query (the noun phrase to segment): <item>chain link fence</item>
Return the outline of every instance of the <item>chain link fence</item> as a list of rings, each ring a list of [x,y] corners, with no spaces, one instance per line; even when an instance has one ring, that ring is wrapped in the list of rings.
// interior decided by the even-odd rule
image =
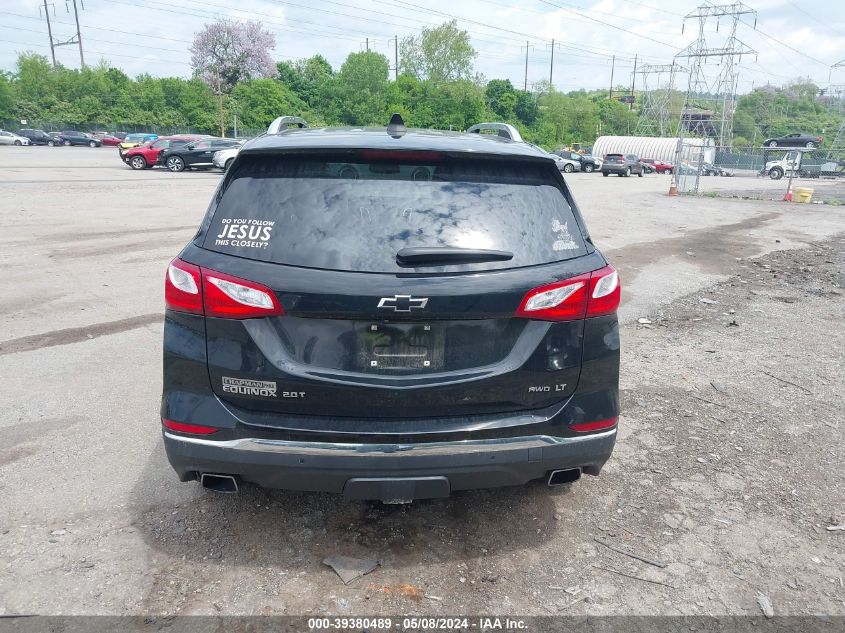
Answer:
[[[845,149],[827,148],[802,148],[710,147],[680,142],[674,163],[679,193],[704,193],[716,189],[716,182],[710,178],[764,178],[768,180],[812,179],[845,181]]]

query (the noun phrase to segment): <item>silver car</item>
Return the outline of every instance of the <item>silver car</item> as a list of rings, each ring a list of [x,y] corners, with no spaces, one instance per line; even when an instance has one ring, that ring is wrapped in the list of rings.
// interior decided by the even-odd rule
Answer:
[[[551,154],[552,158],[554,158],[558,168],[561,172],[570,173],[577,171],[581,171],[581,163],[578,161],[562,157],[555,154]]]
[[[12,145],[19,146],[30,145],[30,140],[26,138],[5,130],[0,130],[0,145]]]
[[[212,160],[213,165],[218,168],[227,171],[241,148],[240,146],[220,150],[214,153]]]

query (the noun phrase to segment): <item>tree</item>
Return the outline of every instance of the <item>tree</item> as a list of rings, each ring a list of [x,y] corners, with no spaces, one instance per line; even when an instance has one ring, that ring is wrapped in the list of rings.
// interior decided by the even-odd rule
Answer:
[[[488,81],[485,91],[485,100],[495,118],[502,121],[507,121],[515,118],[515,110],[517,103],[517,97],[516,92],[510,80],[495,79]]]
[[[343,124],[352,125],[367,125],[371,124],[386,125],[386,111],[389,62],[384,55],[371,51],[350,54],[342,66],[340,72],[323,86],[324,105],[328,110],[329,118],[334,118]]]
[[[258,79],[238,84],[232,92],[232,97],[237,106],[239,120],[244,128],[266,128],[274,118],[288,114],[299,114],[303,109],[303,103],[288,87],[278,81],[270,79]]]
[[[468,33],[457,28],[457,22],[453,20],[435,28],[423,28],[420,36],[411,36],[403,39],[400,48],[400,72],[410,74],[420,79],[426,79],[439,83],[473,78],[473,61],[478,54],[471,45]]]
[[[195,76],[206,82],[218,98],[221,135],[225,135],[224,96],[229,94],[240,81],[274,76],[277,72],[269,51],[275,49],[275,38],[269,31],[265,30],[259,22],[245,22],[223,19],[207,25],[195,38],[190,50],[192,55],[192,66]]]
[[[334,72],[331,66],[323,56],[318,54],[306,59],[300,59],[295,62],[283,61],[277,63],[278,79],[310,107],[317,107],[323,85],[333,76]]]

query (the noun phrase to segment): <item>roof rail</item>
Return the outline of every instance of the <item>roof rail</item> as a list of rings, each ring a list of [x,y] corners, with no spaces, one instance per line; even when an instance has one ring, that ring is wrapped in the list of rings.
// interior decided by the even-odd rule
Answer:
[[[307,128],[308,126],[306,122],[303,118],[295,116],[282,116],[273,120],[267,130],[266,134],[277,134],[291,127]]]
[[[523,140],[518,130],[510,124],[497,122],[484,122],[470,126],[467,131],[469,133],[481,133],[481,131],[490,130],[496,130],[498,136],[506,138],[516,142],[522,142]]]

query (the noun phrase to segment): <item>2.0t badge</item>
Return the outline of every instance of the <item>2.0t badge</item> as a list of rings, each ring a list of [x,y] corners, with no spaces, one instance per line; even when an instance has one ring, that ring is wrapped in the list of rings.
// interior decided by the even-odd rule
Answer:
[[[410,312],[414,309],[421,309],[426,307],[429,298],[419,298],[408,295],[394,295],[394,297],[385,297],[380,299],[377,307],[380,309],[386,309],[404,313]]]

